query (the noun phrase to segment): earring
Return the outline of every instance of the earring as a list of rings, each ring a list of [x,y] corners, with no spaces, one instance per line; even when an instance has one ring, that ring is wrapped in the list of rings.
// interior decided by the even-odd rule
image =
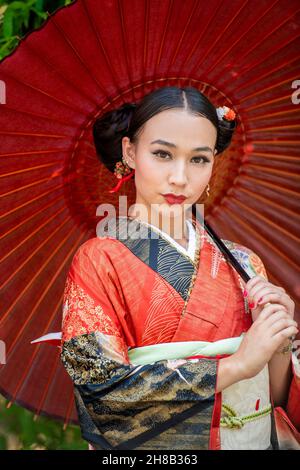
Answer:
[[[210,194],[209,195],[210,187],[208,183],[206,190],[206,194],[208,198]]]
[[[122,156],[122,160],[125,166],[131,169],[128,164],[126,159],[125,158],[123,154]]]
[[[131,173],[132,171],[132,170],[127,163],[127,162],[122,154],[122,160],[117,162],[115,166],[114,173],[117,178],[120,179],[124,176],[125,176]]]
[[[114,174],[119,181],[116,186],[109,190],[107,191],[110,193],[114,193],[118,191],[124,182],[128,180],[132,177],[133,177],[135,173],[135,169],[130,168],[125,159],[123,155],[122,156],[122,160],[117,161],[115,165]]]

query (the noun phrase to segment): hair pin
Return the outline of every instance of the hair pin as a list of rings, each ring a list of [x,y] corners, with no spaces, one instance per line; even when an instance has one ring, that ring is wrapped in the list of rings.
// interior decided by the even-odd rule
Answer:
[[[218,117],[219,120],[223,120],[232,121],[235,119],[236,115],[235,111],[233,109],[226,106],[223,106],[216,108],[216,110]]]

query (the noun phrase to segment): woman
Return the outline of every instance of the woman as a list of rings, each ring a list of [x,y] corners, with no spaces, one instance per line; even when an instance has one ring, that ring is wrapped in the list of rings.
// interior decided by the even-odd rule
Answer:
[[[248,248],[228,240],[223,240],[251,277],[246,284],[227,262],[194,213],[195,204],[208,187],[215,159],[229,144],[236,124],[234,111],[224,108],[216,109],[204,95],[194,88],[163,87],[147,95],[137,104],[126,104],[98,119],[94,127],[94,139],[99,158],[117,177],[124,176],[114,190],[118,190],[122,181],[135,176],[136,202],[127,215],[109,219],[110,232],[105,233],[97,228],[97,235],[80,246],[73,259],[66,282],[64,297],[61,359],[74,384],[75,399],[83,438],[96,449],[278,449],[274,409],[280,409],[286,426],[284,448],[296,446],[300,428],[300,409],[297,397],[300,391],[300,374],[296,370],[297,362],[291,352],[291,337],[299,331],[294,318],[294,303],[282,288],[269,283],[264,266],[258,256]]]

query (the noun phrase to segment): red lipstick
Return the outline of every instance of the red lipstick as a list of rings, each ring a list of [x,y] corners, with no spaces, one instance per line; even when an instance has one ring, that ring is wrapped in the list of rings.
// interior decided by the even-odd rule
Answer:
[[[163,194],[164,197],[166,201],[170,204],[181,204],[186,198],[186,196],[182,195],[177,195],[179,196],[169,193],[167,194]]]

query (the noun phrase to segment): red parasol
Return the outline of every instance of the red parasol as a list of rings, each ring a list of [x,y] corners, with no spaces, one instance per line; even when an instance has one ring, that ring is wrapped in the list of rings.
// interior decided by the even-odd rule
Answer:
[[[0,392],[8,399],[40,414],[76,423],[77,415],[73,400],[72,384],[59,360],[59,349],[45,344],[29,344],[37,337],[61,330],[62,296],[66,275],[75,251],[86,240],[95,235],[97,206],[102,203],[117,203],[118,194],[109,194],[108,190],[116,183],[115,177],[98,162],[92,140],[92,124],[99,115],[127,101],[136,101],[155,88],[168,85],[193,86],[204,92],[216,106],[228,105],[234,109],[240,122],[232,144],[218,159],[211,186],[211,196],[205,212],[206,219],[222,238],[238,241],[254,250],[264,261],[271,282],[284,287],[296,302],[299,314],[300,289],[297,283],[300,262],[298,193],[299,187],[299,109],[295,102],[294,81],[300,77],[300,6],[297,0],[210,1],[182,0],[79,0],[51,15],[44,26],[22,39],[16,50],[0,63],[0,78],[6,89],[6,104],[0,104],[1,164],[1,228],[0,251],[1,300],[0,339],[6,343],[6,364],[0,365]],[[134,183],[129,179],[119,193],[129,195],[129,205],[134,202]]]

